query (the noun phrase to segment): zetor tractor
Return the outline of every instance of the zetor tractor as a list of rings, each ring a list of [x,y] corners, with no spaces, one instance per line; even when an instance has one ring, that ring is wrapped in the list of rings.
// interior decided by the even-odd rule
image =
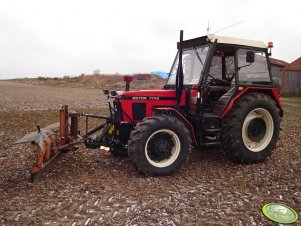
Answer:
[[[142,173],[148,175],[169,175],[178,170],[188,156],[190,145],[198,147],[206,147],[220,145],[233,162],[246,163],[254,163],[263,161],[271,154],[279,137],[280,123],[283,113],[278,91],[273,82],[268,58],[271,53],[272,42],[268,47],[262,42],[212,35],[197,38],[183,41],[183,31],[181,31],[180,41],[177,45],[178,51],[170,71],[166,84],[162,90],[151,90],[129,91],[129,83],[132,77],[125,77],[126,85],[126,91],[103,91],[108,97],[111,115],[101,133],[96,139],[87,138],[85,142],[86,146],[92,148],[98,148],[102,146],[108,146],[112,154],[119,155],[128,155],[138,170]]]

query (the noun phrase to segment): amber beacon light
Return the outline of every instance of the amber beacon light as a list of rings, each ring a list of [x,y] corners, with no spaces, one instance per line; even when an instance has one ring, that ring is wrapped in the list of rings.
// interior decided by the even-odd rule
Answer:
[[[269,56],[273,55],[272,54],[271,48],[273,48],[273,42],[268,42]]]

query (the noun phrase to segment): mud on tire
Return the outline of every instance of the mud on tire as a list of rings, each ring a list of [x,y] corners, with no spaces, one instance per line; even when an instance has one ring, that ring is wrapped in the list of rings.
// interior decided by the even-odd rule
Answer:
[[[223,121],[223,130],[222,134],[223,148],[232,161],[242,163],[250,163],[261,162],[271,155],[273,149],[274,149],[279,136],[280,124],[279,108],[271,97],[262,93],[250,93],[245,95],[235,103],[231,110]]]
[[[189,132],[183,122],[172,116],[163,116],[163,115],[144,119],[141,123],[137,124],[135,128],[131,133],[130,139],[128,143],[128,153],[130,158],[138,171],[146,175],[155,175],[159,176],[164,175],[169,175],[178,170],[186,159],[189,151],[190,141]]]

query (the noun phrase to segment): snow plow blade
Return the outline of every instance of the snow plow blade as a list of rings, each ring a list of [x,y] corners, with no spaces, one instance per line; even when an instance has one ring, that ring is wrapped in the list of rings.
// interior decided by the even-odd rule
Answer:
[[[112,121],[112,117],[100,116],[102,115],[85,114],[74,112],[69,112],[66,104],[60,110],[60,121],[42,128],[38,124],[37,131],[31,133],[16,141],[15,144],[31,143],[38,154],[36,160],[32,167],[30,181],[33,182],[40,180],[41,177],[53,169],[56,163],[66,152],[77,150],[79,145],[84,143],[87,148],[98,149],[105,144],[105,136],[109,133],[109,129],[113,130],[114,126],[111,125]],[[85,123],[86,131],[83,136],[79,135],[79,121],[81,117],[86,118]],[[102,123],[90,130],[88,126],[89,122],[88,118],[92,118],[102,120]],[[95,139],[91,137],[96,133],[100,133]]]

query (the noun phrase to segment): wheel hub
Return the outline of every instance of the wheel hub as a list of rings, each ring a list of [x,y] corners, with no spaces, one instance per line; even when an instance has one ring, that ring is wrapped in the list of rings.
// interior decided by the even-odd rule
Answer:
[[[149,142],[148,147],[148,154],[151,159],[156,161],[160,161],[166,159],[168,159],[172,154],[172,149],[173,145],[174,145],[170,135],[165,133],[158,133],[160,134],[156,134]]]
[[[248,135],[250,140],[254,142],[258,142],[262,140],[264,137],[266,133],[266,125],[265,121],[261,118],[254,118],[256,119],[252,119],[249,124],[247,130]]]
[[[255,152],[259,152],[265,149],[269,144],[273,136],[274,132],[274,126],[273,119],[270,113],[266,109],[262,108],[257,108],[253,110],[252,110],[245,118],[242,128],[242,138],[245,145],[250,151]]]

